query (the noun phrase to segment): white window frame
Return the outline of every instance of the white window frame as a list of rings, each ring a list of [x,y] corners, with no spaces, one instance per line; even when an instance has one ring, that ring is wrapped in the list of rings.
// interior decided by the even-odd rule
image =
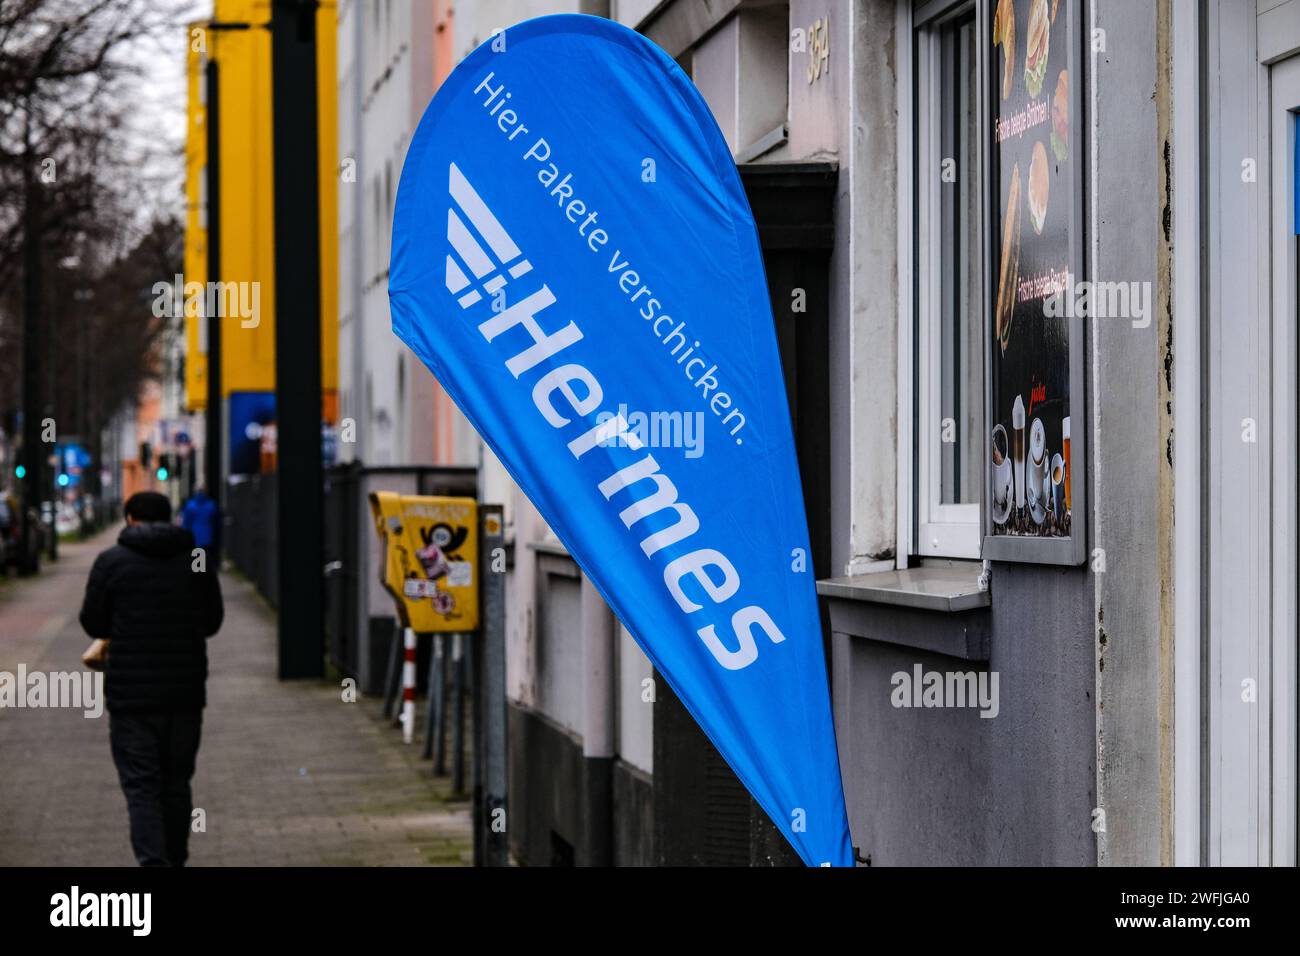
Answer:
[[[1268,650],[1272,684],[1269,728],[1272,736],[1270,789],[1272,842],[1269,861],[1274,866],[1297,865],[1297,570],[1297,531],[1298,519],[1295,487],[1298,369],[1296,320],[1300,310],[1300,223],[1291,222],[1297,205],[1295,192],[1300,156],[1296,141],[1300,136],[1300,55],[1299,51],[1270,68],[1270,117],[1273,154],[1270,172],[1272,221],[1271,228],[1273,427],[1272,470],[1272,625]],[[1291,0],[1296,13],[1300,15],[1300,0]],[[1290,40],[1300,39],[1300,29],[1289,35]]]
[[[900,116],[907,117],[915,88],[916,136],[900,135],[900,169],[908,183],[900,198],[900,263],[915,261],[917,281],[914,292],[910,283],[903,282],[900,316],[900,416],[899,499],[901,504],[899,518],[899,566],[905,568],[908,556],[979,559],[982,545],[982,486],[978,501],[967,504],[943,504],[940,500],[940,456],[932,452],[943,418],[938,330],[940,320],[939,272],[929,266],[940,257],[939,230],[924,227],[940,207],[941,173],[935,74],[939,54],[937,24],[967,5],[956,0],[925,23],[913,26],[909,0],[903,0],[900,18],[908,20],[906,36],[915,40],[915,67],[902,74],[908,81],[900,84]],[[972,174],[979,190],[983,188],[982,160]],[[970,95],[981,97],[981,83]],[[900,270],[900,276],[910,275],[910,270]]]
[[[1202,691],[1204,570],[1202,566],[1202,468],[1182,467],[1174,470],[1174,713],[1174,865],[1195,866],[1202,862],[1202,733],[1208,713]],[[1209,260],[1202,250],[1202,170],[1200,152],[1203,131],[1200,98],[1202,77],[1200,12],[1195,5],[1183,4],[1172,9],[1173,153],[1175,158],[1173,232],[1173,336],[1180,345],[1174,352],[1174,382],[1202,382],[1202,279]],[[1202,463],[1202,410],[1200,401],[1176,401],[1174,408],[1174,433],[1178,436],[1177,461]]]
[[[1175,567],[1175,596],[1186,590],[1206,596],[1201,616],[1184,615],[1183,622],[1200,629],[1179,636],[1203,639],[1201,715],[1204,747],[1198,758],[1202,789],[1196,802],[1188,792],[1181,805],[1203,816],[1198,859],[1208,866],[1294,866],[1296,861],[1297,509],[1294,492],[1297,370],[1297,266],[1292,218],[1294,145],[1300,102],[1300,30],[1293,26],[1300,2],[1289,0],[1271,6],[1253,21],[1243,16],[1244,2],[1211,4],[1205,35],[1207,84],[1203,216],[1208,224],[1203,272],[1211,279],[1202,292],[1207,332],[1201,361],[1209,386],[1202,398],[1202,568],[1194,578],[1183,565]],[[1258,430],[1257,466],[1239,466],[1241,420],[1255,418]],[[1252,191],[1241,192],[1241,154],[1245,151],[1259,161],[1259,177]],[[1243,680],[1255,680],[1255,700],[1243,708]],[[1175,775],[1186,749],[1176,740]],[[1174,848],[1180,862],[1192,855]],[[1185,714],[1194,706],[1184,697]]]

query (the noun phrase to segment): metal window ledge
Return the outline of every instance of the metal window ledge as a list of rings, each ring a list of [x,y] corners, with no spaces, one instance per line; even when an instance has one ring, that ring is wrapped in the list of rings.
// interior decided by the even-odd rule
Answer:
[[[545,554],[563,557],[570,557],[570,554],[565,546],[559,540],[544,539],[528,542],[526,545],[527,549],[541,554]]]
[[[945,562],[911,569],[858,575],[817,581],[817,592],[827,600],[832,633],[870,641],[901,646],[970,661],[988,661],[990,653],[990,593],[978,589],[979,565],[971,562]]]
[[[527,543],[526,547],[536,555],[537,569],[541,574],[578,579],[582,576],[577,563],[562,543],[556,540],[545,539]]]
[[[939,565],[925,565],[921,567],[822,580],[817,582],[817,591],[822,596],[873,603],[888,604],[941,612],[958,612],[991,606],[990,593],[977,587],[981,567],[974,563],[946,562]]]

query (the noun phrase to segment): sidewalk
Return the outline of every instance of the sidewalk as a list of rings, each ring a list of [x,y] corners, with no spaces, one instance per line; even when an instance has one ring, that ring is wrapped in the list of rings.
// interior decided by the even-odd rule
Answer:
[[[380,719],[377,700],[342,703],[341,688],[321,682],[279,682],[275,676],[275,617],[247,582],[223,574],[226,616],[222,631],[210,640],[208,699],[194,788],[194,806],[206,810],[206,832],[191,833],[189,865],[468,865],[471,859],[469,803],[449,800],[450,781],[432,776],[429,764],[419,759],[420,744],[402,745],[399,732]],[[107,716],[87,720],[79,709],[0,709],[0,865],[132,866],[126,809],[109,751]],[[45,566],[40,578],[0,581],[0,672],[78,670],[86,640],[76,620],[87,572],[96,554],[115,540],[116,528],[87,543],[61,546],[59,562]]]

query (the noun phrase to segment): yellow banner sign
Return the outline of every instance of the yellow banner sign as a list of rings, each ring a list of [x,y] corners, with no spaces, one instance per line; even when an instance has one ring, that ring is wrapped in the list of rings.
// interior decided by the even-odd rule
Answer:
[[[369,497],[376,529],[385,545],[386,558],[381,581],[394,600],[403,624],[420,633],[469,631],[478,628],[478,526],[477,503],[473,498],[398,495],[392,492],[373,492]]]

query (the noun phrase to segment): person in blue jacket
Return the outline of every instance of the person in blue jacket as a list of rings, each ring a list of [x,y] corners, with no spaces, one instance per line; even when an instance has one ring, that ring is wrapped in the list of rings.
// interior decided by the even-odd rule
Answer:
[[[205,549],[211,548],[215,540],[218,509],[216,502],[208,495],[203,487],[199,485],[181,509],[181,525],[193,535],[197,547]]]

